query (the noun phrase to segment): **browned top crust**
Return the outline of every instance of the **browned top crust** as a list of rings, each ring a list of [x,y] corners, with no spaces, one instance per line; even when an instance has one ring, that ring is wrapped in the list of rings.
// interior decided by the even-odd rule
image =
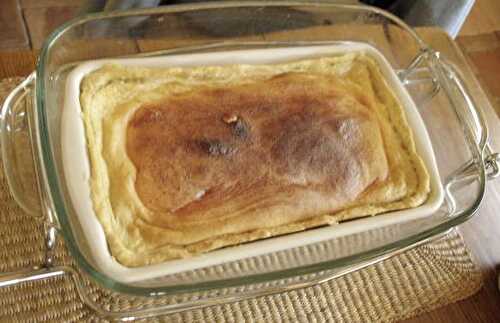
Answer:
[[[336,211],[351,202],[373,183],[387,178],[388,167],[379,126],[375,114],[333,77],[298,73],[287,73],[257,83],[192,91],[171,97],[159,103],[145,105],[138,109],[129,123],[127,131],[127,153],[137,169],[136,189],[145,206],[152,211],[171,213],[182,223],[201,219],[224,217],[228,203],[234,211],[249,217],[286,205],[311,204],[309,213]],[[303,201],[304,191],[328,195],[330,202],[326,205],[314,205],[317,201]],[[304,214],[302,209],[287,214],[291,219]]]

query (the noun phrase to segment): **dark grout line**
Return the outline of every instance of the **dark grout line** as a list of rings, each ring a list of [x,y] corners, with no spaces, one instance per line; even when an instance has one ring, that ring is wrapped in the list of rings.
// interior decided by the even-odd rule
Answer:
[[[33,49],[32,43],[32,39],[31,34],[29,30],[28,24],[25,17],[25,9],[23,8],[21,9],[20,7],[20,12],[23,24],[23,27],[27,36],[28,41],[28,45],[29,49]]]

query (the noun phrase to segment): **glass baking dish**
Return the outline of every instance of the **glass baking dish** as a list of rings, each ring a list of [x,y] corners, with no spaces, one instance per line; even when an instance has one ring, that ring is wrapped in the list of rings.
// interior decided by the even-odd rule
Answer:
[[[3,164],[12,195],[24,210],[46,224],[46,256],[42,267],[0,275],[0,287],[33,280],[49,278],[67,274],[72,277],[82,298],[100,314],[111,318],[130,319],[174,312],[291,290],[316,284],[353,271],[401,252],[442,234],[471,218],[478,208],[484,195],[487,179],[499,175],[498,154],[492,152],[488,144],[488,130],[481,110],[477,108],[458,69],[421,40],[414,31],[395,16],[375,8],[364,6],[339,5],[326,2],[267,1],[263,2],[230,2],[173,6],[97,14],[80,17],[58,28],[46,41],[40,55],[36,71],[12,92],[4,103],[1,116],[1,142]],[[61,154],[60,123],[66,75],[79,63],[90,60],[114,57],[148,57],[232,50],[343,44],[351,42],[364,43],[375,47],[385,56],[414,100],[430,134],[446,199],[438,211],[429,217],[366,231],[305,246],[214,266],[131,283],[121,283],[99,272],[88,255],[88,247],[75,238],[80,230],[64,176]],[[109,290],[109,297],[133,297],[138,304],[131,310],[120,312],[95,302],[90,285],[96,283]],[[58,235],[62,236],[72,256],[74,266],[54,264],[53,250]],[[462,144],[448,147],[452,138]]]

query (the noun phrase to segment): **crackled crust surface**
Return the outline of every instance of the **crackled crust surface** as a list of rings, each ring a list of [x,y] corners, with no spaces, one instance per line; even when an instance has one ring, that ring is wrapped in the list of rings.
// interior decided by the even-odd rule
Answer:
[[[425,201],[429,193],[429,176],[417,152],[403,110],[372,59],[362,54],[336,56],[276,65],[245,65],[157,69],[107,65],[87,75],[82,82],[80,96],[91,168],[90,184],[94,209],[104,229],[113,256],[125,266],[140,266],[192,255],[227,246],[392,210],[416,207]]]

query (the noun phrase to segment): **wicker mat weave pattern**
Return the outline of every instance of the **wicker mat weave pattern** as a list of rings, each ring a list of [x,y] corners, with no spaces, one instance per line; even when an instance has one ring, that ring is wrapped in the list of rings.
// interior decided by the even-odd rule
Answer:
[[[163,317],[157,320],[172,322],[238,322],[249,321],[256,322],[285,321],[323,322],[327,321],[344,322],[355,322],[396,321],[414,316],[465,298],[478,291],[482,283],[481,275],[458,233],[453,231],[443,238],[321,285],[286,293],[200,309]],[[81,302],[70,279],[60,277],[45,281],[33,282],[0,290],[0,321],[63,321],[67,322],[98,321],[92,311]],[[44,252],[41,224],[22,212],[11,197],[3,174],[0,169],[0,273],[37,265],[42,261]],[[131,308],[149,300],[110,293],[85,279],[90,296],[105,308],[115,310]],[[0,102],[21,79],[0,80]],[[63,244],[59,243],[56,259],[58,264],[73,264]]]

